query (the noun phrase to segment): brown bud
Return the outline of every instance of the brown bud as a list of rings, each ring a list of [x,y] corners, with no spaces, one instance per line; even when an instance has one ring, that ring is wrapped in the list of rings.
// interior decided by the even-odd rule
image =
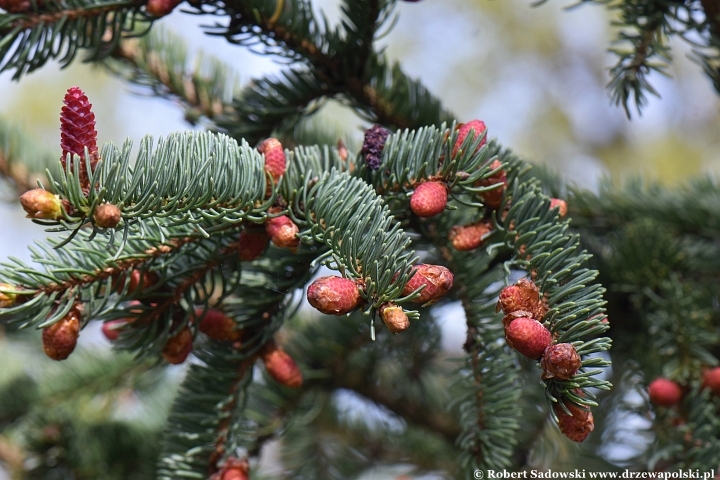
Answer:
[[[299,229],[297,225],[287,216],[281,216],[269,219],[266,224],[266,231],[273,243],[277,246],[283,248],[295,248],[300,244],[300,240],[297,236]]]
[[[492,223],[485,221],[463,226],[454,226],[449,233],[449,239],[456,250],[463,251],[468,251],[478,248],[482,243],[484,239],[492,230]]]
[[[381,306],[379,310],[382,319],[386,326],[392,333],[396,334],[405,330],[409,327],[410,323],[407,315],[404,311],[403,308],[392,303],[386,303]]]
[[[191,330],[187,327],[185,327],[174,336],[169,338],[162,352],[162,354],[166,361],[171,364],[182,364],[187,358],[192,351],[193,343],[193,336]]]
[[[541,298],[539,290],[533,281],[522,277],[516,284],[505,287],[500,293],[496,309],[496,311],[501,309],[504,313],[508,314],[515,311],[523,311],[530,312],[532,317],[541,321],[547,311],[545,303]]]
[[[279,383],[290,388],[297,388],[301,386],[303,381],[301,371],[293,359],[272,341],[265,349],[262,354],[263,361],[267,371],[270,376]]]
[[[0,283],[0,308],[6,308],[10,307],[14,305],[17,299],[17,294],[11,293],[3,293],[2,290],[15,290],[15,287],[6,283]]]
[[[418,185],[412,195],[410,201],[410,207],[414,214],[423,218],[427,218],[435,216],[443,212],[446,206],[448,194],[447,187],[443,182],[430,181]]]
[[[27,191],[20,197],[20,201],[23,208],[27,214],[27,218],[56,220],[63,217],[62,203],[58,196],[46,190],[39,188]]]
[[[154,285],[159,281],[159,277],[156,273],[147,271],[142,271],[138,269],[131,270],[127,294],[130,295],[141,291]],[[118,281],[116,289],[118,293],[122,292],[125,285],[125,276]]]
[[[571,402],[565,402],[564,404],[570,412],[569,415],[558,403],[553,407],[558,420],[558,425],[561,431],[566,437],[575,442],[583,442],[594,429],[594,419],[591,412],[583,409]]]
[[[360,305],[361,297],[358,287],[354,281],[346,278],[335,276],[327,276],[316,279],[309,287],[307,293],[307,299],[312,306],[323,313],[333,315],[344,315],[355,309]]]
[[[534,319],[525,317],[521,317],[515,319],[505,326],[505,337],[508,344],[513,348],[523,355],[531,359],[538,359],[552,342],[552,336],[548,329]]]
[[[502,184],[499,187],[479,194],[482,199],[486,207],[493,209],[498,209],[501,205],[502,201],[502,197],[507,185],[507,177],[504,170],[501,170],[487,178],[479,180],[475,183],[475,186],[480,187],[486,187],[498,184]],[[494,170],[502,166],[502,162],[498,160],[494,160],[490,166],[491,169]]]
[[[42,334],[42,343],[45,354],[52,359],[57,360],[65,360],[74,350],[79,336],[80,324],[79,318],[80,314],[77,308],[73,307],[67,315],[57,322],[43,329]]]
[[[220,311],[215,309],[208,309],[199,325],[199,330],[206,335],[211,338],[218,341],[237,341],[241,339],[241,333],[237,328],[235,321]],[[200,316],[204,313],[198,308],[195,315]]]
[[[547,379],[556,378],[562,380],[568,380],[576,374],[582,364],[581,359],[573,345],[566,343],[560,343],[548,347],[545,351],[542,358],[541,363],[544,372],[541,378]]]
[[[104,229],[115,228],[121,220],[121,210],[116,206],[108,202],[97,207],[93,216],[94,221],[97,226]]]
[[[678,405],[681,401],[683,397],[683,392],[681,386],[677,383],[666,378],[656,378],[648,387],[648,392],[650,400],[654,405],[668,407]]]
[[[416,267],[415,272],[402,291],[402,295],[406,296],[422,286],[425,286],[416,299],[411,300],[416,303],[435,303],[451,289],[453,285],[454,276],[450,270],[445,267],[441,266],[425,264],[421,264]]]
[[[348,150],[345,144],[341,138],[337,142],[337,150],[339,158],[343,161],[347,161],[348,155]]]
[[[253,261],[260,257],[265,251],[269,243],[270,238],[265,230],[259,228],[245,227],[240,234],[237,246],[238,255],[241,261]]]
[[[558,208],[559,210],[558,214],[560,218],[561,218],[567,215],[568,211],[567,203],[563,200],[562,199],[552,198],[550,204],[550,209]]]

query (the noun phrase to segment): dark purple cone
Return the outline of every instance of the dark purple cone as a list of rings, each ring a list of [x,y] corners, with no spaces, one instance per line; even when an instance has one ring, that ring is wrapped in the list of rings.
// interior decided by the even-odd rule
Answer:
[[[366,130],[361,154],[367,165],[372,170],[377,170],[381,164],[382,152],[386,141],[390,131],[379,125],[375,125],[369,129]]]

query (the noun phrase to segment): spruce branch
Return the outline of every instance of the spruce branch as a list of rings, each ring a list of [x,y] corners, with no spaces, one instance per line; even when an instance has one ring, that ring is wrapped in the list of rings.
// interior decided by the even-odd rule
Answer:
[[[35,187],[38,180],[45,180],[45,172],[48,168],[51,172],[58,172],[58,161],[53,155],[38,146],[37,141],[26,132],[13,126],[4,119],[0,117],[0,177],[10,183],[16,193],[21,194]]]
[[[274,333],[283,323],[288,311],[287,294],[307,281],[309,263],[313,254],[300,256],[280,251],[275,256],[255,262],[250,269],[251,275],[244,276],[234,295],[225,301],[225,310],[249,336],[238,349],[219,342],[209,341],[194,352],[203,363],[192,365],[171,413],[163,444],[163,452],[158,464],[158,478],[205,478],[218,469],[221,462],[234,455],[237,447],[246,445],[241,421],[247,402],[246,391],[252,380],[252,367],[262,347],[271,340]]]
[[[253,143],[271,135],[274,130],[286,129],[297,123],[299,119],[308,117],[322,106],[324,98],[332,95],[333,91],[332,87],[320,78],[314,69],[293,68],[283,71],[281,77],[268,77],[254,81],[237,95],[226,109],[224,115],[216,119],[215,123],[219,130],[226,132],[235,138],[243,138]]]
[[[184,107],[186,120],[193,125],[203,120],[212,121],[219,117],[230,113],[228,105],[233,95],[239,91],[236,78],[229,67],[218,59],[204,54],[198,54],[191,61],[187,51],[187,45],[180,36],[157,26],[151,33],[139,39],[127,39],[122,41],[111,57],[117,61],[106,60],[105,64],[128,82],[150,89],[155,96],[179,102]]]
[[[63,66],[68,65],[74,58],[79,48],[88,50],[85,61],[96,61],[104,57],[117,46],[123,36],[133,33],[138,29],[138,24],[146,27],[150,19],[140,10],[145,2],[141,0],[98,2],[90,0],[80,0],[71,2],[46,2],[32,11],[0,14],[0,71],[15,70],[13,78],[17,80],[23,75],[43,66],[50,59],[59,58]]]
[[[663,37],[669,28],[666,16],[670,16],[674,3],[667,1],[623,1],[617,8],[621,9],[622,17],[620,25],[626,28],[621,32],[617,42],[629,46],[631,50],[624,50],[617,47],[610,50],[619,56],[618,62],[610,71],[612,78],[608,86],[616,105],[622,105],[628,117],[631,117],[629,105],[631,95],[639,113],[646,103],[645,91],[657,96],[657,92],[648,81],[647,75],[654,71],[666,75],[667,62],[670,58],[669,47],[665,46]],[[631,33],[629,29],[636,29],[637,33]],[[663,58],[660,62],[655,62],[659,58]]]
[[[134,222],[148,218],[161,219],[168,224],[195,224],[201,235],[210,235],[199,224],[212,220],[221,222],[216,228],[228,223],[239,223],[245,219],[258,220],[272,203],[272,196],[265,202],[266,182],[263,157],[244,142],[241,146],[226,136],[203,132],[186,132],[170,135],[165,139],[161,139],[154,150],[152,137],[144,137],[134,165],[130,163],[131,142],[127,141],[121,149],[112,144],[105,145],[101,151],[99,166],[89,177],[89,183],[96,186],[85,195],[81,183],[81,161],[67,162],[67,167],[58,180],[50,179],[57,194],[72,206],[72,215],[63,220],[46,223],[57,226],[57,230],[76,230],[91,219],[101,203],[110,203],[120,208],[126,230]]]

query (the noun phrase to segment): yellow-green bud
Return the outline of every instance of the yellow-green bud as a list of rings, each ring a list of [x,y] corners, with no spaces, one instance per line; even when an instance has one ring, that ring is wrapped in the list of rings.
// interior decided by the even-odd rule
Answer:
[[[63,214],[62,203],[58,196],[44,189],[37,188],[29,191],[20,196],[20,201],[27,214],[27,218],[55,220],[61,218]]]
[[[5,308],[13,306],[15,303],[17,295],[12,293],[5,293],[0,291],[0,308]],[[14,290],[16,288],[11,285],[4,283],[0,283],[0,290]]]

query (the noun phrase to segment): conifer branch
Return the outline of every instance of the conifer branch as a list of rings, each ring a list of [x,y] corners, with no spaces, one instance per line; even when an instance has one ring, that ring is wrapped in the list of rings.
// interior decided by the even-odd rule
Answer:
[[[610,49],[619,56],[619,61],[611,70],[611,80],[608,86],[616,105],[622,105],[630,118],[629,102],[631,95],[639,112],[647,102],[644,92],[649,92],[657,96],[658,94],[646,78],[651,71],[656,71],[665,75],[666,63],[650,63],[654,58],[661,57],[666,60],[670,59],[669,48],[663,44],[663,36],[667,27],[666,15],[670,14],[670,2],[645,2],[625,1],[619,7],[622,11],[622,25],[628,28],[636,29],[637,33],[633,34],[626,31],[622,32],[617,43],[629,44],[633,51],[627,51],[616,48]]]
[[[50,59],[60,58],[62,66],[67,65],[73,60],[78,49],[88,49],[87,61],[95,61],[101,59],[117,46],[123,36],[136,31],[138,24],[149,23],[149,19],[140,9],[146,3],[141,0],[115,1],[100,3],[89,0],[82,0],[77,2],[44,2],[42,7],[30,12],[0,14],[0,71],[15,69],[14,79],[19,79],[22,75],[43,66]]]
[[[192,124],[196,124],[203,118],[212,122],[221,116],[230,114],[229,104],[234,93],[239,91],[235,76],[225,64],[216,58],[198,54],[191,64],[186,45],[182,38],[175,34],[157,27],[150,34],[138,39],[125,39],[111,55],[117,62],[106,61],[106,65],[131,83],[150,88],[155,96],[178,101],[184,106],[186,120]]]
[[[59,160],[49,152],[38,145],[38,142],[25,131],[10,124],[6,119],[0,118],[0,176],[13,186],[18,195],[36,187],[38,180],[46,181],[45,171],[49,170],[55,175],[58,171]]]

